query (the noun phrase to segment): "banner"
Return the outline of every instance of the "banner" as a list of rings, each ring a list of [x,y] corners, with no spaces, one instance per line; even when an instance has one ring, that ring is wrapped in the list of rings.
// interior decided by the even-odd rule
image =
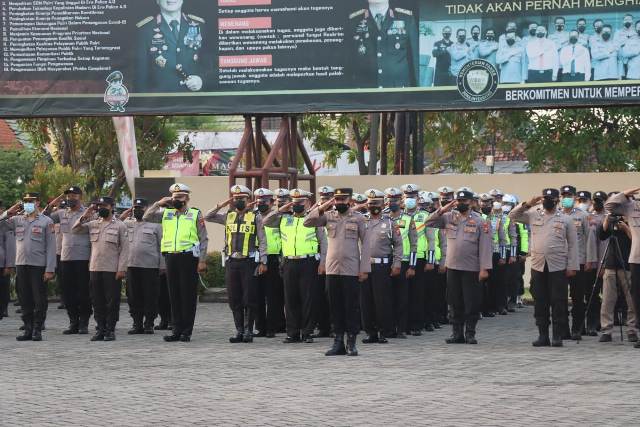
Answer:
[[[1,0],[0,117],[88,115],[187,114],[227,114],[423,110],[443,110],[621,105],[639,103],[640,89],[640,0],[455,0],[153,0]]]
[[[134,121],[133,117],[114,117],[113,121],[117,137],[121,162],[125,175],[128,186],[132,194],[135,194],[135,178],[140,177],[140,173],[138,160]]]

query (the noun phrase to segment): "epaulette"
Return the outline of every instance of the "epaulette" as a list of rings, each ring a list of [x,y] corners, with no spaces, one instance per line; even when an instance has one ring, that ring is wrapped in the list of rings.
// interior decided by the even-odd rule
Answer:
[[[359,10],[350,14],[349,19],[353,19],[365,13],[366,11],[366,9],[363,9]]]
[[[154,17],[153,16],[149,16],[138,22],[136,25],[137,28],[140,28],[150,22],[153,21]]]
[[[401,8],[395,8],[395,11],[411,16],[413,15],[413,12],[409,10]]]
[[[197,22],[204,24],[205,22],[206,21],[202,18],[191,14],[188,14],[187,17]]]

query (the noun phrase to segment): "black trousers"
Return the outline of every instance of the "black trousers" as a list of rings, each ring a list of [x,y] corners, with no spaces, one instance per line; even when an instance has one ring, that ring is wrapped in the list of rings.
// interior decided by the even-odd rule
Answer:
[[[569,290],[572,303],[571,314],[572,319],[571,326],[571,332],[578,333],[583,330],[585,323],[585,295],[587,287],[586,283],[587,275],[584,269],[584,263],[580,267],[579,271],[576,272],[575,276],[569,279]]]
[[[162,322],[171,323],[171,306],[166,271],[164,274],[160,274],[159,278],[158,299],[158,313]]]
[[[569,73],[561,73],[563,74],[559,74],[559,81],[566,82],[582,82],[586,81],[585,77],[585,73],[574,73],[573,75]]]
[[[587,329],[597,329],[600,323],[600,317],[601,299],[600,294],[602,290],[602,278],[597,276],[597,268],[590,271],[585,271],[585,293],[584,297],[585,305],[585,312]],[[593,299],[590,298],[593,293]]]
[[[527,83],[534,83],[551,82],[552,80],[553,73],[551,69],[547,70],[540,71],[536,70],[529,70],[528,73]]]
[[[331,319],[331,315],[327,285],[326,275],[320,275],[319,280],[315,282],[314,309],[316,325],[321,333],[328,333],[332,331]]]
[[[409,279],[406,278],[406,273],[409,268],[409,262],[403,261],[401,267],[401,271],[400,275],[392,278],[392,301],[393,305],[394,327],[396,333],[406,333],[408,329],[409,293]]]
[[[155,268],[149,268],[129,267],[127,272],[128,301],[130,314],[133,320],[134,326],[142,326],[144,321],[144,327],[153,327],[155,319],[157,315],[157,308],[159,285],[159,269]]]
[[[317,271],[319,262],[312,258],[304,259],[289,259],[283,261],[283,274],[286,320],[286,334],[291,337],[296,337],[301,334],[305,336],[312,335],[315,327],[314,306],[314,289],[318,278]]]
[[[546,328],[549,326],[551,317],[555,336],[567,329],[567,296],[566,271],[549,272],[547,264],[543,272],[531,269],[531,293],[534,299],[534,316],[536,321],[536,325]]]
[[[257,299],[256,328],[258,331],[275,333],[283,329],[285,324],[284,307],[284,291],[283,280],[280,274],[280,260],[278,255],[268,255],[268,272],[257,277],[257,286],[256,291]]]
[[[5,276],[1,270],[0,272],[0,318],[8,309],[8,305],[10,301],[10,276]]]
[[[441,322],[446,322],[448,318],[447,286],[446,272],[441,274],[438,269],[435,278],[436,289],[435,291],[437,300],[433,302],[436,309],[437,320]]]
[[[636,315],[636,328],[640,326],[640,322],[638,314],[638,308],[640,308],[640,264],[630,263],[631,281],[631,293],[633,301],[635,311]]]
[[[230,258],[225,265],[225,279],[228,295],[228,303],[233,315],[237,332],[244,332],[245,322],[251,322],[257,308],[256,289],[256,279],[254,275],[257,265],[253,259],[236,259]],[[249,318],[245,319],[245,309]]]
[[[71,325],[87,324],[91,313],[91,303],[92,299],[90,293],[89,260],[78,260],[76,261],[61,261],[60,266],[62,289],[63,298]]]
[[[415,275],[413,279],[409,281],[409,308],[410,312],[409,321],[409,330],[422,330],[425,325],[425,274],[424,269],[425,263],[425,259],[418,259],[415,268]]]
[[[104,332],[109,331],[114,332],[119,316],[119,312],[121,297],[121,281],[116,279],[116,272],[95,272],[91,271],[90,276],[91,294],[93,303],[94,317],[98,326],[98,329]]]
[[[199,259],[189,252],[186,253],[173,253],[165,254],[165,258],[167,273],[167,278],[173,324],[173,334],[180,335],[192,336],[197,304],[198,276],[197,268]]]
[[[437,266],[432,270],[424,272],[425,294],[424,304],[425,316],[425,323],[430,324],[434,322],[440,322],[442,319],[442,305],[439,301],[440,297],[439,298],[438,279]]]
[[[22,317],[26,330],[41,330],[45,319],[48,306],[47,289],[44,279],[45,267],[20,265],[16,267],[16,283],[20,290],[20,300],[22,312]]]
[[[450,320],[454,325],[466,323],[468,331],[475,331],[475,325],[479,319],[482,302],[482,297],[483,289],[478,278],[478,272],[474,271],[467,271],[447,269],[447,300],[450,307]]]
[[[345,332],[351,335],[357,335],[360,329],[359,294],[359,284],[357,276],[332,275],[327,274],[326,278],[331,314],[331,318],[334,328],[335,335],[343,335]]]
[[[372,270],[366,282],[360,284],[360,302],[362,322],[365,332],[369,335],[376,335],[379,331],[382,336],[388,337],[392,335],[394,330],[394,325],[392,308],[389,303],[392,299],[392,295],[391,264],[371,264]]]

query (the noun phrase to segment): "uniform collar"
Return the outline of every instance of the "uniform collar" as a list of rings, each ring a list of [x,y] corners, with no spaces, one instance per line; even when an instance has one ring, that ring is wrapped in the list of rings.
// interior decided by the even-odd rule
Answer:
[[[380,14],[384,17],[386,17],[388,12],[393,18],[393,14],[389,12],[391,12],[391,10],[388,5],[384,5],[386,6],[370,6],[369,9],[372,17],[375,19],[376,15]]]

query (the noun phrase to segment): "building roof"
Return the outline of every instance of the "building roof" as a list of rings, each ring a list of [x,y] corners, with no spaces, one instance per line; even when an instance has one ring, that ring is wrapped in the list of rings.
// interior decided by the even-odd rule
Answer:
[[[19,141],[15,132],[5,120],[0,120],[0,149],[8,150],[9,149],[17,149],[22,148],[22,144]]]

